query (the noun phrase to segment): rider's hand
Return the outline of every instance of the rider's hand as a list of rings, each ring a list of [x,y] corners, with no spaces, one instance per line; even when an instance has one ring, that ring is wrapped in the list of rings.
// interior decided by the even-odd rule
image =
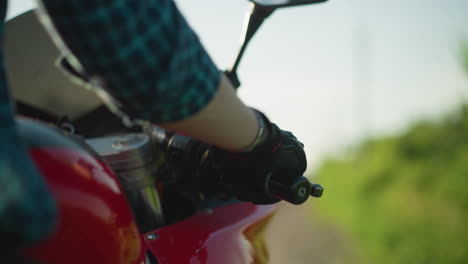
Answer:
[[[253,146],[249,151],[243,152],[230,152],[211,146],[206,145],[201,149],[199,153],[201,157],[200,166],[200,177],[204,181],[203,185],[208,187],[208,192],[219,192],[220,190],[227,195],[232,195],[241,200],[251,201],[256,204],[271,204],[280,200],[269,195],[267,183],[269,177],[281,183],[287,183],[298,177],[303,175],[307,165],[306,158],[302,145],[291,132],[281,130],[274,124],[269,121],[264,115],[257,111],[260,120],[263,124],[267,134],[260,143]]]

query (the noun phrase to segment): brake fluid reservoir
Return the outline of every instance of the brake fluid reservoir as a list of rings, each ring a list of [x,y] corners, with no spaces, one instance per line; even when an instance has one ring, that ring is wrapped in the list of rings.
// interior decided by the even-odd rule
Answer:
[[[116,173],[125,192],[141,232],[147,232],[160,227],[164,224],[163,214],[159,197],[156,187],[156,172],[157,168],[153,153],[153,149],[151,141],[147,134],[140,133],[134,133],[116,136],[112,136],[90,139],[86,140],[87,144],[91,146]]]

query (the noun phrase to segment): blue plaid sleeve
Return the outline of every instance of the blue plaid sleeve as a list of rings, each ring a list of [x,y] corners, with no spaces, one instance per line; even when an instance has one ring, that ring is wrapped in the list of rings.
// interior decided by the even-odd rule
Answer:
[[[26,149],[19,139],[16,133],[16,128],[14,120],[14,110],[12,106],[8,89],[3,61],[3,25],[0,23],[0,244],[7,243],[11,246],[15,241],[20,242],[34,242],[45,238],[52,230],[56,222],[57,209],[55,203],[46,186],[46,184],[27,154]],[[0,0],[0,18],[3,22],[6,9],[6,1]]]
[[[42,20],[48,29],[55,37],[55,41],[67,55],[72,57],[69,61],[91,78],[100,80],[104,88],[119,105],[120,110],[132,118],[146,120],[158,123],[185,119],[202,109],[212,98],[216,92],[219,80],[219,71],[202,46],[199,40],[180,13],[172,0],[57,0],[42,0],[41,10],[49,16],[42,16]]]

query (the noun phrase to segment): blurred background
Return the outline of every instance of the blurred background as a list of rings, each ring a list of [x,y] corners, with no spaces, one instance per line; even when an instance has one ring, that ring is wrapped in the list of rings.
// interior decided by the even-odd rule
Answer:
[[[272,263],[409,263],[416,264],[445,263],[468,263],[468,142],[468,53],[468,0],[400,0],[389,1],[361,0],[351,1],[331,0],[324,4],[279,10],[272,15],[254,38],[240,67],[241,95],[246,102],[266,112],[271,119],[293,132],[306,144],[309,161],[308,176],[325,186],[325,195],[300,207],[283,205],[269,230],[268,236]],[[180,7],[198,33],[219,66],[228,68],[236,53],[239,32],[247,5],[244,1],[197,1],[179,0]]]
[[[468,218],[468,62],[468,0],[390,0],[331,0],[323,4],[277,10],[264,24],[251,43],[240,66],[239,76],[243,85],[239,91],[245,102],[266,112],[271,119],[282,127],[291,130],[305,143],[309,161],[308,176],[325,187],[325,196],[300,207],[283,205],[267,234],[272,263],[446,263],[468,263],[468,232],[466,222]],[[179,6],[220,68],[229,68],[236,55],[244,14],[248,8],[248,2],[243,0],[229,1],[206,0],[202,1],[176,0]],[[11,0],[9,18],[35,5],[33,1]]]

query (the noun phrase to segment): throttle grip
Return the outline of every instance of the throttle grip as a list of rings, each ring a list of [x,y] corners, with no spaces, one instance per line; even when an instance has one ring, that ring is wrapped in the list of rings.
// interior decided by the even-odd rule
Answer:
[[[311,196],[317,197],[321,197],[323,193],[323,188],[321,185],[312,183],[304,176],[300,176],[291,181],[287,183],[283,183],[276,180],[272,179],[271,174],[267,181],[267,188],[268,192],[271,196],[288,202],[294,204],[298,205],[303,203]]]

